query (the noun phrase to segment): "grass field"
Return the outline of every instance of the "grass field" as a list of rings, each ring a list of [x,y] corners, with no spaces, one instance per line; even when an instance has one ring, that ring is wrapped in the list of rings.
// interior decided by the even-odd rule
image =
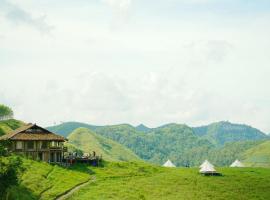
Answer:
[[[81,167],[80,169],[68,169],[55,165],[50,165],[46,163],[34,161],[23,159],[23,167],[25,168],[24,172],[20,175],[20,185],[12,187],[9,191],[9,199],[27,200],[36,199],[47,200],[54,199],[58,196],[64,193],[77,185],[86,181],[90,179],[91,171],[85,167]]]
[[[77,186],[89,180],[94,180],[89,184],[81,188],[70,196],[68,200],[137,200],[141,199],[154,200],[158,199],[165,200],[177,200],[181,199],[204,200],[208,199],[219,200],[223,199],[242,200],[248,200],[257,199],[266,200],[270,199],[270,169],[264,168],[217,168],[224,175],[219,177],[206,177],[199,174],[197,168],[166,168],[152,165],[141,162],[106,162],[103,167],[92,167],[84,165],[75,165],[68,169],[55,165],[23,159],[25,171],[20,175],[20,184],[9,189],[9,200],[52,200],[65,193]]]
[[[270,169],[256,168],[223,168],[217,169],[224,175],[220,177],[206,177],[198,174],[198,169],[192,168],[181,168],[171,169],[135,163],[109,163],[105,168],[92,169],[96,177],[96,182],[93,183],[83,188],[71,196],[68,200],[82,200],[86,199],[97,200],[121,200],[146,199],[153,200],[160,199],[169,200],[190,199],[194,200],[215,199],[222,199],[226,200],[229,199],[238,200],[262,199],[266,200],[270,199]]]

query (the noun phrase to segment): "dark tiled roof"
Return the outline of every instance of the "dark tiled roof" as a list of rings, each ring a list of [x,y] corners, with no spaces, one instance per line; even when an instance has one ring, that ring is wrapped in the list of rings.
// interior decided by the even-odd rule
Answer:
[[[67,140],[63,137],[59,135],[57,135],[43,128],[38,126],[35,124],[28,124],[25,126],[21,127],[6,135],[0,137],[0,140],[39,140],[58,141],[64,141]],[[34,131],[29,132],[28,129],[33,129]],[[40,131],[35,131],[35,129],[38,130]]]

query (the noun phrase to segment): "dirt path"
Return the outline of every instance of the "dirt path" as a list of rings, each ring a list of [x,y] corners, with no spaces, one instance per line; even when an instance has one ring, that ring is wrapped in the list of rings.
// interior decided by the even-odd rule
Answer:
[[[83,187],[95,181],[96,179],[97,178],[93,177],[86,182],[81,183],[65,193],[55,198],[57,199],[54,200],[64,200],[71,196],[73,193],[79,190]]]

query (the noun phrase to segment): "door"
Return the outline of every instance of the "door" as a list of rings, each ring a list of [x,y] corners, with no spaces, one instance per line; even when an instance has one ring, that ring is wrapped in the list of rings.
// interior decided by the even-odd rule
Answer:
[[[43,162],[44,158],[43,152],[39,152],[38,154],[38,158],[41,162],[42,160]]]
[[[50,162],[55,162],[54,159],[54,153],[50,153]]]

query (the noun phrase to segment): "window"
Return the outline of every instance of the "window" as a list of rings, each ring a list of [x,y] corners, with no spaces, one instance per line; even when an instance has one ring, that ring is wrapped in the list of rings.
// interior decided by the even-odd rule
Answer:
[[[34,149],[34,141],[28,141],[27,144],[27,149]]]
[[[59,147],[59,142],[55,141],[52,141],[51,144],[52,147]]]
[[[23,142],[21,141],[17,141],[16,144],[16,149],[23,149]]]

